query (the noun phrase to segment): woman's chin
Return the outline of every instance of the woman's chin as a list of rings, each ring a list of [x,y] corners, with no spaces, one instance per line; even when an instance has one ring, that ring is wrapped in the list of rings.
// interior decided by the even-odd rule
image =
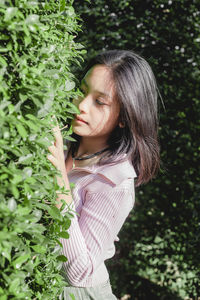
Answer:
[[[80,136],[85,136],[86,135],[83,130],[80,130],[82,129],[77,127],[79,126],[72,126],[73,133],[74,133]]]

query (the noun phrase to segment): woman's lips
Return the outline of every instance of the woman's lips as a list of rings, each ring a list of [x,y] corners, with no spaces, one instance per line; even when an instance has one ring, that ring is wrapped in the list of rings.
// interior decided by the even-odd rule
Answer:
[[[85,123],[83,124],[87,124],[89,123],[85,121],[81,118],[76,116],[75,120],[78,122]]]

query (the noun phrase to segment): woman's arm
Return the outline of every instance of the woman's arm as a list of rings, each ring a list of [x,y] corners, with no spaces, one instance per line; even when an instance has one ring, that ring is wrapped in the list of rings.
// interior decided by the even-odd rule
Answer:
[[[57,197],[57,202],[56,207],[60,209],[62,205],[61,199],[62,199],[68,204],[69,204],[73,201],[72,198],[69,181],[68,178],[65,166],[65,161],[63,147],[63,139],[60,130],[59,126],[58,125],[52,129],[55,139],[54,145],[51,146],[47,149],[52,153],[47,156],[47,157],[51,163],[55,166],[58,171],[60,171],[61,176],[56,176],[56,179],[58,184],[61,188],[65,186],[66,191],[68,191],[68,194],[63,194],[58,191],[57,192],[58,196]]]
[[[106,258],[107,251],[113,243],[125,220],[133,206],[134,200],[134,190],[133,179],[127,179],[123,184],[108,190],[103,188],[99,193],[93,193],[87,192],[85,196],[84,203],[79,218],[75,214],[71,221],[71,225],[69,229],[69,239],[59,239],[63,246],[62,252],[68,259],[64,266],[69,282],[75,286],[84,286],[85,282],[90,285],[92,281],[92,276],[96,271],[100,265]],[[57,181],[60,187],[65,186],[70,192],[70,187],[67,174],[65,167],[63,144],[62,138],[59,127],[57,125],[53,130],[56,141],[53,146],[49,146],[49,150],[52,154],[48,158],[52,163],[61,173],[61,177],[57,177]],[[73,203],[71,192],[68,195],[58,194],[57,202],[58,200],[57,208],[61,207],[60,199],[64,199],[67,204]]]
[[[69,239],[65,239],[61,238],[60,241],[63,245],[62,254],[66,256],[68,260],[63,265],[69,281],[73,286],[82,286],[93,284],[93,276],[99,267],[107,257],[108,249],[113,246],[113,243],[129,213],[133,206],[134,200],[134,191],[132,182],[132,179],[127,179],[120,185],[110,189],[105,189],[98,193],[86,193],[83,206],[79,218],[76,215],[71,221],[71,225],[68,231],[69,235]]]

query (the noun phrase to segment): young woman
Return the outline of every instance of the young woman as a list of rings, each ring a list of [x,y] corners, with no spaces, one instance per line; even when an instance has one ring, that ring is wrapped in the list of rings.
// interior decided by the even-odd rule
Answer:
[[[74,294],[76,300],[83,299],[108,300],[117,299],[112,293],[109,279],[109,275],[104,262],[115,254],[114,242],[118,240],[117,236],[123,224],[134,205],[134,187],[147,182],[155,175],[159,167],[159,148],[157,138],[158,123],[157,116],[157,87],[153,73],[148,63],[141,57],[132,51],[110,50],[97,55],[88,65],[81,86],[84,96],[75,101],[79,108],[80,114],[76,115],[72,123],[74,135],[78,141],[68,144],[68,151],[64,153],[61,133],[58,126],[53,129],[56,142],[48,148],[51,153],[48,158],[51,162],[61,173],[62,177],[57,178],[58,184],[70,190],[69,182],[74,182],[75,186],[68,195],[58,194],[58,201],[57,208],[61,207],[60,199],[64,199],[67,203],[66,208],[70,205],[78,214],[74,214],[69,231],[69,239],[60,239],[63,246],[62,253],[69,259],[63,265],[63,274],[70,286],[65,288],[61,299],[71,299],[70,294]]]

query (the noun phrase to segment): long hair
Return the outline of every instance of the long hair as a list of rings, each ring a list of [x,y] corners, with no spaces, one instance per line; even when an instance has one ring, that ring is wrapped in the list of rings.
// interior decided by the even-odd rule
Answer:
[[[156,81],[154,75],[150,66],[145,59],[132,51],[120,50],[110,50],[101,53],[91,59],[84,70],[85,75],[90,68],[96,65],[104,65],[110,69],[112,78],[115,86],[115,96],[120,105],[120,113],[119,120],[125,126],[122,128],[117,126],[111,134],[107,142],[110,148],[108,152],[103,155],[99,164],[103,164],[114,161],[121,154],[127,154],[136,172],[137,176],[136,187],[147,182],[155,176],[159,168],[159,147],[157,134],[158,130],[157,103],[157,98],[158,92]]]

